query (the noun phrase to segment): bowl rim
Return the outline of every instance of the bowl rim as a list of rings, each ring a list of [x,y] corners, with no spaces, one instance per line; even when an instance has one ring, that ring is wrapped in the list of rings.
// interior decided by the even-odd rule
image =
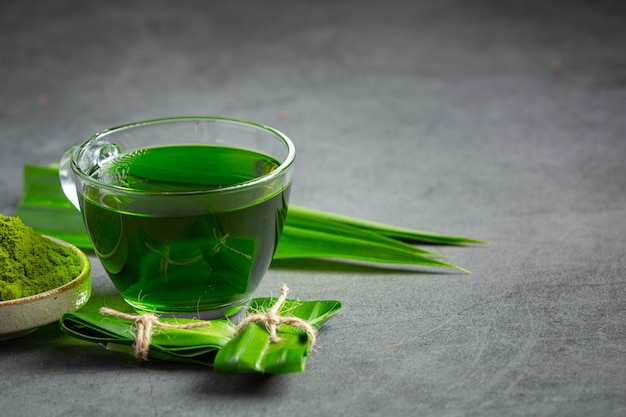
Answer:
[[[25,297],[0,301],[0,308],[7,306],[24,304],[51,297],[67,291],[79,285],[89,276],[91,269],[91,264],[86,254],[77,247],[67,242],[57,238],[43,234],[41,236],[67,248],[71,249],[79,258],[81,265],[81,273],[63,285],[44,292]]]

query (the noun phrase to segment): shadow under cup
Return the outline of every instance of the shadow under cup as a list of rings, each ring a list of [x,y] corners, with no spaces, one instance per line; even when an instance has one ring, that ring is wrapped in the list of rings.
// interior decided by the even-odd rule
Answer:
[[[81,211],[94,249],[111,280],[126,302],[138,310],[203,318],[217,318],[234,313],[248,302],[269,267],[281,233],[286,216],[295,150],[289,138],[272,128],[245,121],[207,117],[183,117],[145,121],[107,130],[68,150],[60,164],[61,183],[68,196]]]

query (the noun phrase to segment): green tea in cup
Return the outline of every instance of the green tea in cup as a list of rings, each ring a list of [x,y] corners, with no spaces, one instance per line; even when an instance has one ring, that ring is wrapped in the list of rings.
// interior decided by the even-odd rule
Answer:
[[[280,236],[287,211],[292,166],[295,156],[293,144],[285,135],[271,128],[249,122],[207,117],[185,117],[147,121],[107,130],[68,150],[61,163],[61,181],[68,196],[81,211],[95,252],[115,286],[126,301],[138,310],[194,316],[205,318],[220,317],[245,305],[267,271]]]

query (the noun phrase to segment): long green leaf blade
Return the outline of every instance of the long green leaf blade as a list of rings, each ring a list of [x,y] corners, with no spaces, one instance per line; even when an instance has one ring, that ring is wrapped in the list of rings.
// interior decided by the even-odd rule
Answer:
[[[299,206],[290,205],[287,217],[286,226],[292,229],[311,230],[332,235],[352,238],[366,241],[379,243],[383,246],[396,249],[399,251],[406,251],[410,253],[420,253],[424,255],[436,257],[444,257],[440,254],[425,250],[365,228],[360,227],[344,222],[335,221],[325,216],[319,216],[312,214],[308,214],[310,210]]]
[[[343,236],[320,232],[314,230],[289,227],[285,226],[280,242],[275,252],[274,259],[313,258],[331,258],[350,259],[360,261],[396,264],[417,265],[433,267],[442,267],[454,269],[469,273],[466,269],[434,258],[418,252],[410,253],[409,251],[401,250],[380,243]]]
[[[488,242],[467,237],[457,236],[451,236],[393,226],[375,222],[369,221],[299,206],[290,205],[288,217],[289,224],[303,228],[317,229],[316,225],[323,221],[329,224],[342,225],[349,225],[383,235],[392,238],[401,239],[418,243],[428,243],[450,245],[475,244],[486,244]]]
[[[82,218],[77,210],[73,206],[69,208],[32,203],[19,205],[14,215],[20,218],[24,223],[38,231],[39,233],[55,237],[68,242],[84,250],[91,250],[92,246],[84,226]]]
[[[91,250],[92,246],[80,214],[65,196],[59,182],[58,169],[52,166],[46,167],[25,165],[24,173],[23,196],[16,209],[14,215],[18,217],[26,224],[41,233],[62,239],[84,250]]]

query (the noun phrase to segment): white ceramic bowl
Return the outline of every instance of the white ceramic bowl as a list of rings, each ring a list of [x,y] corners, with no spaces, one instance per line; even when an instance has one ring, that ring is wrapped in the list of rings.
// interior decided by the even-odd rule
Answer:
[[[82,268],[81,273],[63,286],[32,296],[9,300],[0,302],[0,340],[7,340],[24,336],[44,325],[58,321],[64,313],[75,311],[82,307],[88,300],[91,295],[91,265],[88,257],[78,248],[64,241],[48,236],[43,236],[56,243],[69,248],[74,251],[80,260]]]

